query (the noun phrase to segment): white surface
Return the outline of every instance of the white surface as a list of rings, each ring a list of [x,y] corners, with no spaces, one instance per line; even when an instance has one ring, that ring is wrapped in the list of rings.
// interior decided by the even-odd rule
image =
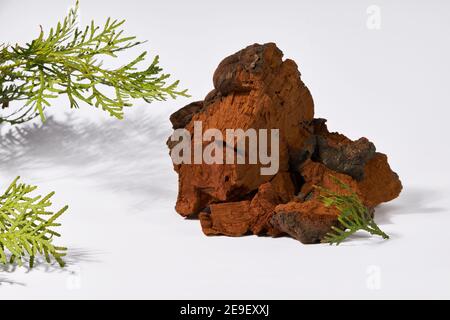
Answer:
[[[64,101],[60,101],[47,112],[57,115],[42,128],[32,128],[12,146],[3,127],[0,155],[0,182],[2,190],[17,174],[25,181],[38,184],[42,192],[56,190],[55,205],[70,204],[70,210],[63,222],[61,243],[70,246],[69,267],[63,270],[41,264],[31,271],[21,268],[0,270],[0,299],[19,298],[450,298],[449,191],[449,171],[450,153],[448,147],[450,48],[448,41],[450,3],[446,1],[338,1],[269,1],[126,1],[97,1],[81,1],[83,23],[93,18],[100,22],[107,16],[127,18],[126,31],[150,42],[142,48],[161,55],[161,65],[191,91],[193,98],[148,105],[141,104],[129,110],[125,122],[112,121],[100,112],[86,109],[70,113],[71,119],[65,119]],[[331,130],[338,130],[354,138],[364,135],[372,140],[380,151],[389,155],[391,165],[403,180],[404,190],[400,198],[377,209],[377,222],[393,237],[389,241],[359,238],[338,247],[322,245],[305,246],[291,239],[204,237],[197,221],[185,221],[173,211],[177,192],[177,177],[172,169],[165,142],[170,130],[168,115],[188,102],[203,98],[212,87],[212,73],[221,59],[251,43],[275,41],[288,57],[296,61],[315,99],[316,115],[328,118]],[[39,23],[49,28],[73,1],[48,1],[0,0],[0,42],[25,42],[37,35]],[[380,5],[382,22],[380,30],[367,30],[365,9],[372,4]]]

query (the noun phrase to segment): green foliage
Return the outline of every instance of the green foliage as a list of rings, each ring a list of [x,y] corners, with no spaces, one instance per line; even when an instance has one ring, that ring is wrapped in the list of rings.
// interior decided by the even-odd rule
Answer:
[[[34,260],[39,255],[44,256],[47,262],[51,264],[51,256],[55,259],[62,268],[64,264],[63,258],[66,254],[66,248],[53,245],[52,241],[54,237],[58,237],[61,235],[52,229],[61,225],[55,222],[68,208],[67,206],[55,213],[48,210],[52,204],[50,200],[54,194],[53,192],[44,197],[31,195],[31,194],[37,187],[19,183],[17,177],[9,187],[4,194],[0,196],[0,263],[5,264],[17,262],[21,266],[24,260],[28,260],[30,267],[33,267]]]
[[[38,37],[24,46],[17,45],[13,46],[0,44],[0,105],[2,109],[9,109],[11,101],[23,101],[23,106],[14,112],[0,118],[0,123],[5,122],[13,124],[23,123],[39,115],[45,121],[44,109],[50,106],[50,100],[64,94],[67,97],[71,108],[79,108],[79,101],[103,109],[112,116],[122,119],[124,107],[132,106],[130,99],[142,99],[148,102],[181,96],[188,96],[186,90],[177,91],[178,81],[168,84],[166,82],[170,75],[161,73],[162,69],[158,66],[159,60],[157,55],[145,70],[138,70],[136,65],[145,60],[147,52],[143,52],[134,60],[116,69],[107,69],[102,66],[101,56],[117,57],[117,53],[138,46],[143,42],[135,41],[136,37],[124,36],[121,27],[125,21],[108,19],[102,27],[96,25],[93,21],[82,30],[77,27],[79,0],[62,21],[46,35],[42,29]],[[114,93],[106,94],[109,87]]]
[[[389,236],[381,230],[375,222],[372,215],[367,207],[362,202],[358,195],[347,185],[334,176],[333,178],[334,182],[344,190],[346,190],[345,194],[340,194],[321,187],[317,187],[321,193],[320,198],[326,206],[334,206],[340,213],[338,220],[341,227],[332,227],[332,231],[326,234],[321,242],[338,245],[348,237],[360,230],[366,231],[373,235],[378,235],[385,239],[389,239]]]

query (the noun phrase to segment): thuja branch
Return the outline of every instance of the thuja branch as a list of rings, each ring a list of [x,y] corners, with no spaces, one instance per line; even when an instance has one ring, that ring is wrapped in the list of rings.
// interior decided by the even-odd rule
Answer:
[[[0,116],[0,122],[15,124],[27,121],[39,115],[45,121],[44,109],[50,106],[50,100],[62,95],[67,97],[71,108],[78,108],[81,102],[100,108],[119,119],[123,118],[124,107],[132,106],[132,99],[142,99],[147,102],[188,95],[186,90],[178,90],[178,81],[167,83],[170,75],[162,73],[157,55],[149,66],[141,70],[137,69],[138,64],[145,61],[147,52],[143,52],[133,60],[118,68],[110,69],[103,67],[102,56],[108,56],[116,58],[118,53],[142,44],[133,36],[125,36],[121,28],[125,21],[113,20],[109,18],[103,26],[96,25],[94,21],[82,29],[77,26],[79,4],[78,0],[66,17],[46,34],[42,30],[36,39],[25,45],[0,45],[0,107],[9,111],[14,100],[22,103],[21,107],[5,116]]]
[[[63,258],[67,249],[63,247],[53,245],[53,239],[61,235],[53,229],[61,225],[55,221],[67,210],[67,206],[56,212],[54,212],[49,209],[52,204],[51,199],[54,194],[53,192],[45,196],[37,196],[32,194],[38,187],[27,185],[22,183],[18,183],[19,178],[16,178],[3,195],[0,196],[0,263],[5,264],[17,262],[21,266],[26,259],[32,268],[37,255],[43,256],[48,263],[51,263],[52,256],[62,268],[64,264]]]
[[[360,230],[366,231],[372,235],[376,235],[380,236],[384,239],[389,239],[389,236],[381,230],[375,222],[371,213],[368,207],[364,205],[359,196],[347,185],[335,177],[332,177],[334,181],[341,189],[345,191],[345,194],[341,194],[322,187],[317,187],[321,193],[320,198],[325,206],[334,206],[340,213],[338,220],[340,227],[332,227],[332,231],[326,234],[322,241],[326,243],[339,245],[343,241],[353,234]]]

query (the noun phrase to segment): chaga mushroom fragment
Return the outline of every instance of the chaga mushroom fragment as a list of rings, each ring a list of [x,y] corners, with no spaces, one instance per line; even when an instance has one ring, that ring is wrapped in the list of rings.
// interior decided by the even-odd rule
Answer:
[[[291,60],[282,60],[282,52],[272,43],[261,45],[252,45],[223,60],[214,74],[214,91],[208,95],[202,106],[200,101],[188,106],[172,115],[173,127],[177,128],[190,118],[184,128],[194,135],[195,122],[201,123],[203,132],[209,129],[218,129],[225,138],[227,129],[255,130],[264,129],[279,129],[279,148],[280,152],[279,163],[279,171],[289,170],[289,154],[299,152],[303,147],[305,140],[312,134],[301,123],[309,123],[313,120],[314,108],[313,101],[309,91],[302,81],[296,64]],[[175,169],[179,175],[179,193],[176,209],[181,215],[186,216],[199,213],[201,209],[215,202],[227,202],[239,200],[236,195],[247,194],[256,191],[260,185],[270,180],[274,175],[262,175],[260,169],[265,166],[259,162],[255,164],[204,164],[186,164],[176,165]],[[174,147],[174,143],[168,143],[170,150]]]
[[[305,244],[319,243],[325,234],[329,232],[332,226],[337,226],[338,224],[337,218],[339,214],[337,210],[331,207],[326,207],[320,200],[308,200],[310,201],[300,202],[294,201],[287,204],[277,206],[271,220],[272,225],[280,231],[285,233]]]
[[[317,149],[316,153],[318,161],[322,163],[329,168],[338,172],[347,174],[357,180],[363,179],[364,173],[364,166],[375,154],[375,145],[365,138],[361,138],[355,141],[335,146],[330,145],[324,137],[318,136],[317,141]]]
[[[375,155],[376,151],[374,144],[367,139],[363,137],[355,141],[349,139],[343,135],[338,133],[330,133],[327,128],[325,119],[315,119],[313,123],[316,140],[316,147],[314,157],[316,161],[322,163],[330,169],[342,173],[346,174],[357,180],[363,179],[365,164]]]
[[[374,207],[384,202],[390,201],[398,197],[402,189],[402,185],[397,174],[391,170],[387,160],[387,156],[381,153],[377,153],[370,161],[368,161],[364,168],[364,179],[358,182],[358,188],[363,198],[363,202],[369,207]]]
[[[279,204],[288,202],[294,195],[294,186],[291,180],[289,172],[279,172],[272,180],[261,185],[251,201],[230,202],[226,203],[211,204],[207,211],[200,213],[199,217],[203,231],[206,235],[218,235],[239,236],[247,234],[261,235],[266,234],[275,236],[281,233],[278,230],[274,229],[270,221],[274,211],[275,207]]]
[[[220,234],[230,236],[241,236],[247,234],[249,231],[253,218],[250,211],[250,201],[242,201],[238,202],[233,202],[214,204],[210,205],[210,213],[202,212],[199,216],[202,228],[206,235],[215,235]]]
[[[272,216],[275,208],[278,204],[286,203],[295,196],[295,188],[289,172],[280,172],[269,182],[262,184],[258,189],[258,191],[252,200],[250,206],[250,210],[254,218],[251,228],[251,232],[256,235],[265,235],[265,234],[273,236],[279,235],[281,233],[269,222]]]
[[[283,53],[272,43],[251,45],[224,59],[219,65],[213,75],[214,88],[207,94],[204,100],[191,103],[176,112],[170,117],[174,130],[182,129],[191,136],[196,136],[197,124],[201,124],[201,135],[211,129],[219,133],[211,141],[191,142],[187,149],[191,162],[174,163],[174,168],[179,177],[179,188],[176,210],[182,216],[199,217],[204,234],[211,235],[244,236],[249,234],[276,236],[287,235],[306,243],[317,243],[334,226],[338,225],[339,212],[334,207],[324,207],[315,185],[344,194],[349,191],[341,188],[333,182],[336,177],[348,186],[370,210],[379,204],[396,198],[401,191],[402,186],[397,174],[391,170],[385,155],[376,151],[375,145],[364,137],[354,141],[339,133],[328,131],[325,119],[314,119],[314,104],[310,92],[301,79],[296,63],[290,59],[283,60]],[[260,158],[252,162],[247,144],[243,151],[230,144],[226,134],[230,130],[242,130],[244,141],[250,143],[251,136],[246,134],[251,130],[278,129],[278,147],[270,145],[269,152],[278,151],[278,171],[268,174],[261,174],[265,165]],[[230,153],[233,159],[241,157],[244,163],[222,161],[209,163],[194,161],[196,148],[206,149],[213,143]],[[179,143],[169,138],[168,144],[172,156]],[[209,154],[216,156],[218,148]],[[236,135],[231,142],[239,141]]]

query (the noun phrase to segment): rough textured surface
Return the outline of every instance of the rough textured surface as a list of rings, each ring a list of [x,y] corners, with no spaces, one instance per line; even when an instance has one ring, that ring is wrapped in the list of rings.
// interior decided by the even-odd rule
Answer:
[[[222,234],[230,236],[241,236],[247,234],[253,220],[252,214],[250,210],[250,201],[241,201],[239,202],[233,202],[216,204],[212,204],[209,209],[210,213],[202,212],[199,216],[203,230],[206,235],[213,235]]]
[[[200,112],[203,107],[203,101],[196,101],[182,108],[170,116],[170,120],[174,129],[184,128],[191,120],[194,115],[195,114],[199,112]]]
[[[273,227],[270,221],[276,205],[290,201],[295,196],[295,187],[292,181],[290,174],[286,172],[281,172],[276,175],[272,181],[262,184],[258,189],[257,193],[252,200],[250,208],[254,218],[251,228],[251,232],[256,235],[261,234],[265,234],[275,236],[280,234],[280,231]]]
[[[329,168],[335,171],[347,174],[356,179],[357,180],[362,180],[364,175],[364,166],[375,154],[375,146],[367,138],[361,138],[356,141],[334,146],[324,137],[318,136],[317,138],[316,161],[320,162]]]
[[[361,138],[355,141],[352,141],[343,135],[338,133],[330,133],[327,128],[325,119],[315,119],[313,122],[314,135],[316,139],[315,152],[313,156],[315,161],[322,163],[332,170],[349,175],[356,180],[362,180],[364,176],[364,165],[375,155],[376,151],[375,145],[366,138]]]
[[[271,225],[270,220],[273,214],[275,207],[279,204],[287,202],[294,197],[295,190],[289,173],[281,172],[276,175],[271,181],[262,184],[251,201],[229,202],[224,203],[212,204],[203,212],[199,216],[204,233],[208,235],[213,235],[222,234],[230,236],[239,236],[247,234],[266,234],[275,236],[281,233]]]
[[[275,208],[275,213],[270,220],[275,228],[306,244],[318,243],[326,233],[330,231],[331,227],[338,225],[337,218],[339,214],[336,209],[329,207],[325,207],[319,200],[311,200],[303,202],[293,201],[286,204],[280,205]]]
[[[201,101],[194,102],[174,113],[170,118],[174,129],[184,128],[194,135],[194,121],[201,121],[203,131],[212,128],[220,130],[225,137],[226,129],[280,129],[280,164],[278,173],[266,176],[260,173],[261,164],[179,164],[174,167],[179,176],[179,192],[176,207],[177,212],[186,217],[199,217],[204,234],[213,235],[241,236],[250,234],[275,236],[288,235],[305,243],[317,243],[337,222],[338,212],[332,208],[326,208],[318,199],[317,191],[314,186],[320,186],[343,193],[333,181],[333,176],[348,184],[370,209],[383,202],[392,200],[398,196],[402,188],[399,178],[391,169],[384,154],[377,152],[374,144],[364,137],[354,141],[341,134],[328,131],[325,119],[314,119],[314,106],[311,94],[300,78],[300,73],[294,61],[282,59],[283,53],[272,43],[262,45],[254,44],[226,58],[220,63],[213,76],[214,89]],[[171,150],[175,145],[169,138],[168,145]],[[202,142],[204,146],[210,142]]]
[[[304,201],[312,199],[316,199],[319,193],[315,186],[320,186],[335,192],[346,194],[348,192],[339,187],[334,181],[333,177],[337,178],[348,186],[360,195],[358,188],[358,182],[347,175],[333,171],[321,163],[310,160],[306,160],[299,169],[299,172],[305,181],[300,190],[299,198]]]
[[[214,89],[206,98],[202,107],[200,102],[188,106],[175,113],[171,118],[174,128],[178,128],[190,118],[190,122],[183,126],[193,134],[194,121],[202,121],[203,131],[212,128],[219,129],[225,137],[225,130],[231,128],[250,129],[279,128],[281,137],[280,146],[280,171],[287,171],[289,166],[288,153],[295,153],[301,150],[306,139],[310,134],[308,127],[313,118],[314,110],[313,101],[309,91],[300,79],[300,74],[296,64],[291,60],[282,61],[282,53],[273,43],[250,46],[223,60],[219,65],[213,77]],[[179,194],[176,211],[185,216],[196,214],[211,203],[236,200],[236,195],[248,194],[258,189],[261,184],[268,181],[273,177],[260,175],[260,164],[246,165],[209,165],[205,164],[187,165],[174,166],[179,175]]]
[[[364,179],[358,183],[358,187],[361,194],[366,205],[370,207],[374,207],[380,203],[390,201],[398,197],[402,189],[402,185],[397,174],[391,170],[387,160],[387,155],[378,152],[366,165],[364,169]]]

